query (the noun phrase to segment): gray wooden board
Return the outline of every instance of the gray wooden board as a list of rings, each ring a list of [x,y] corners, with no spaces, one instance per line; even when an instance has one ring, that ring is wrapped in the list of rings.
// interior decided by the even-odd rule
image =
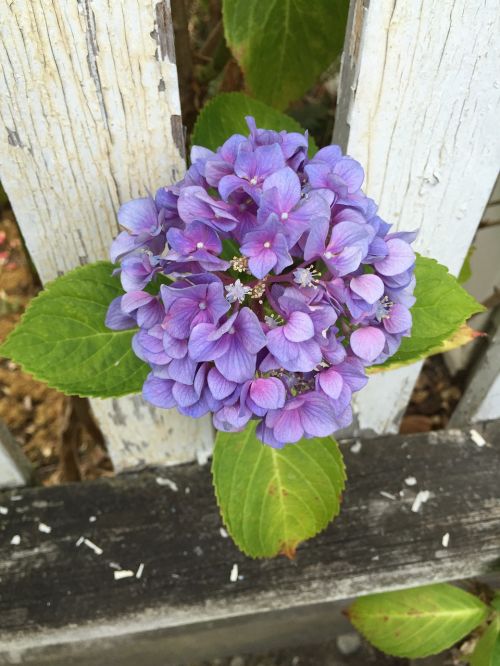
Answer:
[[[225,620],[241,626],[268,612],[270,618],[288,609],[309,611],[313,605],[338,601],[360,594],[430,582],[471,577],[495,571],[500,558],[500,422],[477,425],[487,444],[478,448],[467,431],[454,430],[411,436],[386,436],[363,442],[360,453],[351,452],[351,442],[342,445],[349,477],[340,517],[320,536],[299,548],[296,560],[255,561],[244,556],[220,532],[221,523],[213,495],[208,466],[188,465],[124,475],[117,478],[72,485],[1,492],[0,502],[9,512],[0,516],[0,663],[68,664],[68,654],[99,654],[99,659],[71,663],[118,664],[139,663],[142,643],[169,634],[197,637],[195,629],[210,621],[223,628]],[[144,563],[143,577],[114,580],[113,563],[134,571]],[[426,489],[432,494],[417,514],[410,510],[417,491]],[[228,632],[226,648],[239,645],[241,631]],[[104,551],[99,556],[87,544],[75,545],[84,536]],[[142,664],[169,664],[167,647],[160,658]],[[156,482],[159,476],[175,482],[177,491]],[[241,579],[230,583],[230,571],[236,563]],[[128,657],[115,661],[113,655],[125,647]],[[441,546],[444,533],[451,534],[448,549]],[[404,484],[408,476],[416,477],[416,487]],[[39,531],[40,522],[52,528],[49,534]],[[10,544],[14,535],[20,535],[20,545]],[[385,498],[380,491],[393,494],[397,499]]]

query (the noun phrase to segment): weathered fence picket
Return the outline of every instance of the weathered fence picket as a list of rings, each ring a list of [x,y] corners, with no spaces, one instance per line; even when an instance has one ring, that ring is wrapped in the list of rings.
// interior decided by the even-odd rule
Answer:
[[[120,203],[178,179],[184,169],[184,146],[169,0],[139,0],[79,2],[0,0],[0,118],[4,130],[0,133],[0,177],[11,202],[30,253],[43,282],[86,262],[107,258],[109,245],[117,232],[116,212]],[[93,411],[103,431],[116,471],[140,465],[177,463],[193,459],[197,450],[209,451],[213,440],[210,419],[194,420],[147,406],[139,395],[115,400],[92,400]]]
[[[32,473],[31,466],[4,422],[0,420],[0,488],[7,488],[27,485],[31,477]]]
[[[334,139],[366,167],[366,190],[380,205],[380,214],[399,229],[420,231],[415,247],[421,254],[434,257],[456,275],[461,267],[497,177],[500,158],[500,135],[497,128],[500,106],[500,87],[498,75],[499,27],[498,3],[494,0],[486,0],[479,11],[477,5],[463,0],[408,2],[401,0],[383,0],[367,3],[363,0],[353,0],[351,7],[342,67],[340,92]],[[411,367],[374,376],[355,401],[356,430],[367,433],[396,432],[421,366],[417,363]]]

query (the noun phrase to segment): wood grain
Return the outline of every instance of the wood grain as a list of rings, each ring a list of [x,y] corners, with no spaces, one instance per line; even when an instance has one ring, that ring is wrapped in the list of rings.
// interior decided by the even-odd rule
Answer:
[[[115,215],[121,203],[179,179],[184,169],[184,146],[169,0],[83,0],[63,3],[55,0],[0,0],[0,178],[11,202],[28,249],[43,282],[48,281],[78,265],[107,257],[110,243],[119,230]],[[119,470],[149,464],[166,464],[195,459],[197,449],[210,450],[213,441],[210,419],[192,420],[171,412],[150,409],[140,397],[92,401],[94,413],[105,435],[115,469]]]
[[[404,437],[392,436],[363,441],[361,452],[353,453],[349,442],[342,444],[348,472],[348,483],[340,517],[321,535],[299,549],[295,560],[256,561],[245,557],[219,532],[221,525],[207,468],[192,464],[82,484],[2,493],[0,503],[10,509],[0,522],[0,663],[61,664],[71,655],[100,655],[88,663],[139,663],[145,639],[185,632],[187,647],[199,622],[222,623],[234,618],[243,626],[257,614],[312,607],[375,591],[480,575],[493,571],[500,558],[500,423],[476,426],[488,443],[479,448],[465,431],[452,430]],[[135,572],[144,563],[143,577],[114,580],[113,565]],[[417,514],[411,508],[418,490],[429,490],[430,497]],[[83,536],[104,551],[99,555],[86,544],[76,545]],[[113,661],[120,644],[126,646],[127,659]],[[230,583],[230,573],[236,563],[241,577]],[[226,634],[227,645],[237,644],[238,636]],[[51,527],[50,535],[39,531],[40,521]],[[442,547],[442,536],[450,533],[449,548]],[[18,546],[9,545],[15,533],[22,539]],[[407,486],[405,478],[415,476],[417,485]],[[157,483],[157,477],[168,478],[171,483]]]

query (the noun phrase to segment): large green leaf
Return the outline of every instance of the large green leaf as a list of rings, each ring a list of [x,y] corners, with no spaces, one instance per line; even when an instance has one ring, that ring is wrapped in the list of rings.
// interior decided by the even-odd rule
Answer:
[[[251,423],[242,433],[218,433],[213,458],[212,472],[217,499],[226,527],[237,545],[246,554],[253,557],[271,557],[282,553],[292,558],[298,544],[323,530],[340,510],[340,498],[346,478],[342,457],[336,442],[330,438],[304,440],[277,450],[261,443],[255,436],[255,424]]]
[[[314,84],[318,77],[339,55],[343,47],[349,2],[345,0],[250,0],[224,0],[223,7],[224,28],[227,42],[243,71],[248,89],[257,98],[280,109],[286,108],[290,102],[300,97]]]
[[[137,358],[131,348],[131,338],[136,330],[112,331],[106,327],[104,322],[108,306],[113,299],[123,293],[119,278],[112,276],[113,264],[106,262],[98,262],[74,270],[50,283],[30,304],[20,323],[0,348],[0,354],[13,360],[38,379],[68,394],[77,394],[83,396],[113,397],[140,391],[148,370],[148,366]]]
[[[417,255],[415,271],[416,283],[415,292],[416,302],[411,310],[413,319],[411,337],[404,338],[399,349],[390,359],[380,366],[374,366],[374,369],[384,369],[409,364],[441,350],[443,343],[457,334],[464,323],[472,314],[483,311],[484,307],[462,288],[455,277],[449,274],[446,268],[435,260]]]
[[[354,626],[376,647],[389,655],[411,658],[423,657],[438,653],[448,648],[468,634],[487,618],[489,608],[476,597],[456,587],[442,583],[404,590],[371,595],[356,600],[349,610],[348,615]]]
[[[479,640],[470,659],[470,666],[500,666],[500,619],[497,615],[493,620]]]
[[[206,147],[213,150],[217,149],[233,134],[237,133],[248,135],[249,130],[244,117],[250,115],[255,118],[258,127],[278,131],[284,130],[303,133],[303,129],[293,118],[243,94],[243,93],[221,93],[207,103],[199,114],[192,136],[192,144]],[[312,154],[317,151],[314,141],[310,136],[309,141],[309,153]]]

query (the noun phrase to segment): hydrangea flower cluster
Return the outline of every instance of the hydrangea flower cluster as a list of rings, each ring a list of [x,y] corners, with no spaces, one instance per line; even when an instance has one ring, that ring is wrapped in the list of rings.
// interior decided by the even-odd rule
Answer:
[[[111,303],[106,324],[115,330],[139,326],[132,343],[135,353],[152,368],[143,388],[144,398],[157,407],[176,408],[183,414],[197,418],[211,412],[216,429],[233,432],[243,430],[251,419],[258,420],[257,434],[264,443],[278,448],[305,438],[326,436],[352,423],[351,396],[367,383],[365,366],[383,362],[397,350],[403,336],[410,335],[414,281],[413,233],[390,233],[390,226],[377,215],[377,205],[360,190],[364,177],[362,166],[332,144],[308,159],[308,135],[257,129],[253,118],[248,117],[249,136],[233,135],[215,152],[195,145],[191,153],[192,164],[182,181],[159,190],[154,198],[135,199],[121,207],[118,221],[124,229],[112,244],[111,260],[120,263],[121,282],[126,293]]]

